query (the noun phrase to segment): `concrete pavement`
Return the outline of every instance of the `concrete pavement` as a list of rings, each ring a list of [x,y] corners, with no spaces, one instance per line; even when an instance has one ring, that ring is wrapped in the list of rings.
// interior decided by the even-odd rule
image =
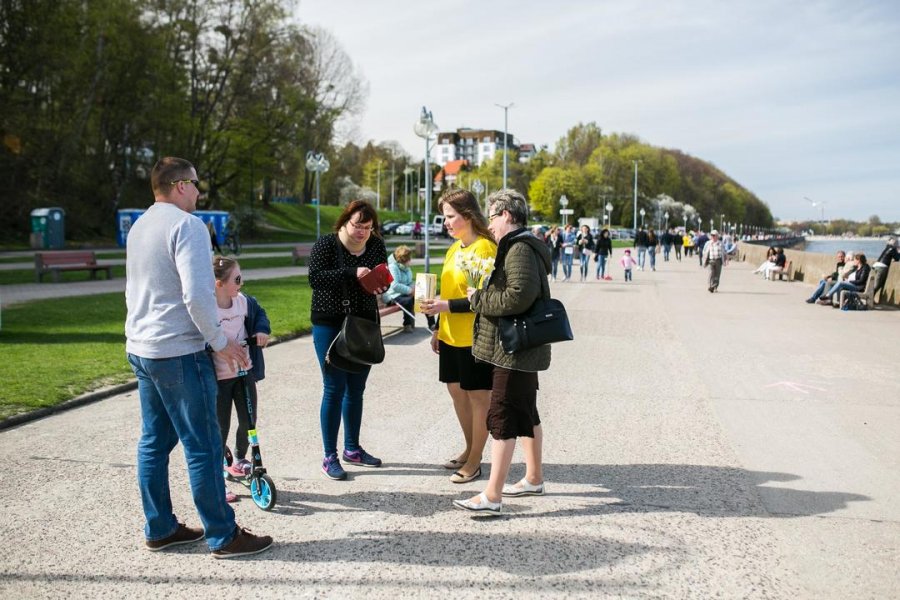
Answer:
[[[383,469],[351,468],[348,482],[327,481],[319,472],[321,446],[318,419],[321,380],[309,336],[267,350],[267,378],[260,386],[260,432],[266,464],[278,487],[278,507],[269,514],[256,509],[241,486],[228,484],[245,498],[235,507],[240,524],[276,537],[276,546],[265,554],[236,561],[214,561],[199,544],[160,554],[143,550],[141,509],[135,482],[135,449],[140,427],[137,396],[132,392],[0,433],[0,450],[11,466],[0,472],[0,492],[6,500],[0,526],[11,542],[0,547],[0,590],[26,597],[84,596],[137,597],[265,594],[270,597],[565,597],[888,598],[900,595],[900,399],[894,333],[900,316],[895,310],[848,313],[803,303],[809,285],[761,281],[744,263],[726,267],[719,294],[706,292],[705,272],[690,261],[660,264],[657,272],[636,272],[633,284],[622,283],[618,268],[613,282],[553,283],[553,294],[566,303],[577,340],[554,346],[551,370],[541,376],[540,409],[545,428],[546,497],[506,500],[503,519],[484,521],[451,509],[451,500],[481,491],[484,481],[455,486],[438,464],[460,449],[460,436],[448,395],[437,381],[437,364],[423,329],[387,339],[387,361],[373,370],[367,389],[362,441],[367,450],[385,459]],[[180,453],[174,452],[171,471],[172,493],[179,518],[197,526]],[[523,475],[518,463],[509,479]]]

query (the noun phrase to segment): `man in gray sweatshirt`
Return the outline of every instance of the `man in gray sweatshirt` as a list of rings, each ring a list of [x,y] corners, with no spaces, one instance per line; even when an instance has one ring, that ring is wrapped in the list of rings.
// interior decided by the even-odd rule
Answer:
[[[258,553],[272,546],[272,537],[257,536],[236,525],[233,511],[226,502],[222,466],[222,442],[216,415],[216,378],[206,345],[230,361],[248,367],[248,359],[237,341],[227,339],[218,323],[210,240],[206,227],[200,219],[190,214],[195,210],[199,193],[196,169],[186,160],[170,157],[160,159],[150,173],[155,202],[128,232],[126,267],[126,353],[138,382],[143,427],[138,448],[138,479],[145,518],[146,546],[151,552],[205,538],[214,557],[225,558]],[[203,530],[188,527],[176,519],[171,502],[168,473],[169,455],[180,440],[184,448],[193,499],[203,525]]]

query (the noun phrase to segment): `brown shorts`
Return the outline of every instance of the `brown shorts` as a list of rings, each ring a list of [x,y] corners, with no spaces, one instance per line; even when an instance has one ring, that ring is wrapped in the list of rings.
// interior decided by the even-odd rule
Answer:
[[[519,437],[534,437],[533,427],[540,425],[540,419],[536,406],[536,394],[538,387],[538,373],[509,370],[495,366],[493,373],[493,385],[490,405],[487,417],[487,427],[492,437],[498,440],[513,439]]]

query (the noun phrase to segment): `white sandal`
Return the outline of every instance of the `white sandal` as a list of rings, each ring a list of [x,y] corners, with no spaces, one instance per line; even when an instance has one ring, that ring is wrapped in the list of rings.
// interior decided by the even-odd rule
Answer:
[[[516,484],[504,485],[502,492],[503,497],[537,496],[541,496],[544,495],[544,483],[533,485],[528,482],[525,477]]]
[[[462,500],[453,500],[454,507],[473,512],[483,513],[494,516],[499,516],[502,511],[502,502],[490,502],[487,498],[484,491],[477,496],[478,502],[474,502],[472,499]]]

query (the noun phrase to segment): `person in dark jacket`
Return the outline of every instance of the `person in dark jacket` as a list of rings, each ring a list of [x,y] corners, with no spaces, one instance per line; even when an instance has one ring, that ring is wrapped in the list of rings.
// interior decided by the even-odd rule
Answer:
[[[345,317],[348,313],[374,321],[378,320],[377,297],[364,290],[358,280],[387,259],[385,246],[380,234],[377,211],[368,203],[360,200],[350,202],[335,222],[335,233],[322,236],[313,246],[309,261],[309,283],[312,289],[311,314],[313,343],[323,377],[323,392],[320,416],[325,456],[322,465],[322,471],[329,479],[342,480],[347,477],[337,454],[337,438],[343,415],[344,437],[343,461],[359,466],[380,468],[382,461],[366,452],[359,444],[363,407],[363,395],[370,368],[354,373],[342,370],[326,361],[329,347],[340,331]],[[374,290],[378,295],[388,288]]]
[[[612,278],[606,271],[607,262],[612,260],[612,242],[609,230],[604,228],[600,233],[595,244],[595,259],[597,263],[596,276],[596,280],[611,280]]]
[[[887,242],[886,246],[873,266],[876,274],[874,290],[876,296],[884,287],[891,264],[895,260],[900,262],[900,252],[896,237],[890,237]]]
[[[806,300],[806,303],[812,304],[822,296],[827,286],[833,285],[840,280],[840,275],[841,271],[845,265],[846,254],[843,250],[839,250],[836,254],[836,264],[835,269],[832,273],[823,275],[812,295]]]
[[[834,303],[838,297],[839,291],[844,290],[860,293],[865,291],[871,269],[864,254],[860,253],[855,256],[855,267],[850,272],[845,281],[839,281],[819,300],[823,304],[831,304],[836,306]]]
[[[563,235],[559,230],[558,226],[554,225],[550,229],[546,238],[546,242],[551,252],[551,263],[552,267],[551,272],[552,281],[557,281],[557,273],[562,251],[563,241]]]
[[[527,230],[528,204],[520,192],[503,188],[488,197],[489,228],[499,242],[494,273],[482,289],[469,291],[471,309],[476,313],[472,352],[476,360],[493,364],[493,384],[487,420],[488,429],[493,439],[490,480],[485,491],[469,499],[453,501],[456,508],[494,516],[502,512],[502,496],[544,495],[542,465],[542,427],[536,404],[539,372],[550,368],[551,346],[546,345],[507,354],[500,343],[498,323],[500,317],[525,313],[543,294],[550,295],[546,277],[551,265],[550,253],[546,245],[535,239]],[[522,437],[526,466],[525,477],[516,484],[504,485],[518,437]]]
[[[647,249],[650,244],[647,232],[646,232],[642,225],[636,233],[633,245],[636,249],[637,255],[637,261],[639,270],[643,271],[646,258]]]

